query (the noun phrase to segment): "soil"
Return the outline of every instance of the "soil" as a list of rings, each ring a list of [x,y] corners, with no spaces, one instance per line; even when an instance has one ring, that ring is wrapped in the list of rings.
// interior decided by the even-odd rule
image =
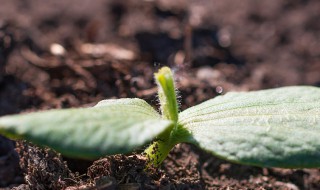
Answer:
[[[97,0],[93,2],[89,0],[44,0],[2,0],[0,8],[0,115],[48,109],[90,106],[103,99],[113,98],[136,97],[144,99],[156,107],[157,103],[153,74],[160,66],[168,65],[175,71],[181,98],[181,110],[229,91],[253,90],[292,85],[307,85],[320,86],[320,2],[316,0],[269,0],[264,1],[246,0],[238,1],[226,0],[222,1],[214,0],[183,1],[155,0],[141,1]],[[320,189],[320,169],[295,169],[262,168],[233,164],[216,158],[191,145],[184,144],[178,145],[174,148],[159,170],[144,171],[145,160],[138,154],[109,156],[93,162],[65,158],[49,149],[42,149],[22,141],[15,142],[0,136],[0,189],[181,189]]]

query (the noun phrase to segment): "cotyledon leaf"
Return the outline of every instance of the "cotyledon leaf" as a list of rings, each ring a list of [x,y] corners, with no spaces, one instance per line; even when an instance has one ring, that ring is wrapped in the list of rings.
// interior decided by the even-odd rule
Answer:
[[[315,87],[301,86],[293,86],[274,89],[250,92],[233,92],[220,96],[188,109],[179,114],[179,124],[185,127],[191,134],[188,141],[195,144],[217,156],[225,159],[239,163],[260,166],[270,167],[301,168],[320,167],[320,89]]]
[[[98,103],[95,107],[45,111],[18,115],[6,116],[0,118],[0,134],[13,138],[20,139],[25,139],[39,145],[45,145],[52,148],[65,155],[72,157],[91,159],[95,159],[105,155],[120,153],[127,153],[148,143],[158,135],[173,125],[171,121],[161,119],[161,116],[149,105],[144,100],[138,99],[119,99],[117,100],[105,100]]]

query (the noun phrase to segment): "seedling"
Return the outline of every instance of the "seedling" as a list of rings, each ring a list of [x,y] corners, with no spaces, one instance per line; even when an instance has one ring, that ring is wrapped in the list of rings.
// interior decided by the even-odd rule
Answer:
[[[179,113],[173,77],[170,68],[164,67],[155,74],[155,79],[157,83],[161,115],[143,100],[135,98],[131,99],[104,100],[91,108],[84,108],[55,110],[0,117],[0,133],[10,138],[17,139],[25,139],[39,145],[50,147],[67,156],[80,158],[95,159],[107,155],[131,152],[152,142],[144,152],[149,160],[149,165],[159,166],[166,157],[171,149],[177,144],[182,142],[194,144],[218,157],[238,163],[267,167],[302,168],[320,167],[320,88],[305,86],[297,86],[250,92],[232,92],[217,97]]]

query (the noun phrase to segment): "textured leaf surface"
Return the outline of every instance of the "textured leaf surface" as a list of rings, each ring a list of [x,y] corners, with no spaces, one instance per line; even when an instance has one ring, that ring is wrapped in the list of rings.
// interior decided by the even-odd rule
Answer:
[[[65,155],[82,158],[93,159],[109,154],[126,153],[144,145],[171,126],[171,122],[166,120],[162,120],[160,115],[149,105],[144,101],[140,99],[121,99],[117,100],[105,100],[98,103],[95,107],[89,108],[83,108],[59,110],[55,110],[18,115],[8,116],[0,118],[0,133],[13,138],[22,138],[33,142],[40,145],[45,145],[53,148]]]
[[[313,87],[286,87],[282,88],[252,92],[235,92],[220,96],[184,111],[179,116],[179,122],[192,133],[193,137],[189,137],[189,142],[196,144],[219,157],[235,162],[253,165],[271,167],[286,167],[290,168],[315,167],[320,167],[320,89]]]

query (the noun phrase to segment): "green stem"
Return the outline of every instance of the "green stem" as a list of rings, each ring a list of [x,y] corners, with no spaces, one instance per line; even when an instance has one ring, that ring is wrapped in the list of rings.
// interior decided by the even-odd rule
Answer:
[[[145,152],[149,161],[148,167],[152,166],[157,168],[167,156],[172,148],[175,146],[176,142],[174,137],[178,129],[178,124],[177,126],[178,118],[178,106],[175,89],[173,75],[169,67],[164,67],[159,70],[159,72],[155,74],[155,79],[158,86],[158,93],[160,104],[160,108],[162,116],[165,119],[173,121],[173,127],[159,136],[157,140],[146,149]]]
[[[148,161],[147,167],[158,167],[167,156],[172,148],[177,144],[183,142],[190,142],[190,135],[189,131],[184,128],[184,127],[180,125],[176,125],[174,129],[174,125],[168,129],[159,136],[157,140],[152,143],[144,152],[146,154]]]
[[[175,143],[168,141],[164,141],[160,139],[150,145],[145,151],[148,161],[147,167],[158,167],[167,156],[172,148],[175,146]]]

